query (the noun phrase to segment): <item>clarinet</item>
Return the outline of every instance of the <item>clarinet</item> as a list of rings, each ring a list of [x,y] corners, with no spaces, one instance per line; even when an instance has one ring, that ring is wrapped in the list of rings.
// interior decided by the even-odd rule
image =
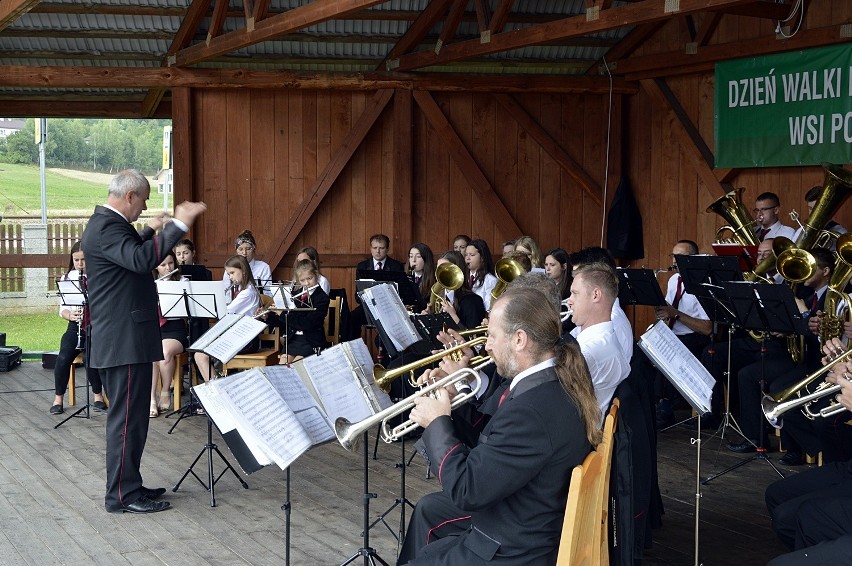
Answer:
[[[80,288],[83,294],[83,304],[80,308],[80,318],[77,322],[78,326],[76,350],[83,350],[83,330],[88,322],[87,290],[87,284],[86,277],[81,271],[79,280],[80,284]]]

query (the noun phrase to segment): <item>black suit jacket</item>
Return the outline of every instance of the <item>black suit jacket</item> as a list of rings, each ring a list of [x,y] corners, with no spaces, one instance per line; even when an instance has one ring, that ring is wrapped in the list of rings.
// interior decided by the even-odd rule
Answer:
[[[322,288],[318,287],[310,294],[310,303],[303,303],[298,294],[293,298],[297,307],[314,307],[314,311],[295,311],[286,316],[284,314],[280,315],[274,312],[269,313],[267,321],[270,326],[277,326],[287,333],[288,338],[292,338],[297,332],[301,332],[312,347],[325,347],[327,343],[323,324],[328,312],[330,300],[328,295],[324,292]]]
[[[167,223],[158,235],[148,226],[140,234],[121,216],[109,208],[97,206],[87,225],[82,237],[82,249],[85,253],[88,278],[88,297],[91,318],[90,367],[105,368],[149,362],[163,359],[158,313],[158,300],[156,288],[151,272],[185,233],[172,223]]]
[[[382,266],[382,271],[392,271],[405,272],[404,264],[396,260],[389,256],[386,256]],[[372,258],[368,258],[357,264],[356,269],[361,270],[374,270],[374,263]]]
[[[580,464],[591,449],[576,406],[559,384],[554,369],[548,368],[523,379],[506,397],[484,430],[476,447],[469,449],[456,438],[450,417],[441,417],[432,422],[423,433],[422,441],[445,492],[459,509],[470,513],[473,527],[442,550],[440,564],[463,564],[472,553],[487,564],[554,564],[561,531],[571,472],[574,466]]]

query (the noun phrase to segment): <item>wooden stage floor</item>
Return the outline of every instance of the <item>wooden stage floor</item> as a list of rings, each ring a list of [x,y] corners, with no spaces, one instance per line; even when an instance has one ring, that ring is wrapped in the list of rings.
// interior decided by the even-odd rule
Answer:
[[[53,397],[53,373],[30,361],[10,372],[0,374],[0,528],[0,563],[7,565],[86,564],[279,565],[285,562],[284,472],[272,466],[244,478],[250,487],[244,490],[231,474],[225,474],[215,487],[217,506],[211,509],[209,494],[190,475],[176,493],[166,493],[174,509],[153,515],[107,514],[103,508],[105,415],[94,413],[91,419],[73,419],[55,431],[59,417],[47,414]],[[311,449],[292,466],[291,489],[292,513],[291,565],[340,564],[361,548],[362,453],[349,453],[335,443]],[[699,560],[706,565],[761,564],[783,551],[770,529],[763,501],[764,488],[777,477],[765,462],[755,462],[702,487]],[[690,431],[682,428],[660,435],[659,466],[661,487],[666,511],[663,528],[654,531],[654,545],[646,553],[645,564],[692,565],[696,454]],[[201,416],[183,420],[172,435],[166,434],[175,419],[152,418],[142,467],[147,487],[173,487],[206,442],[206,422]],[[371,504],[372,520],[393,504],[399,490],[399,445],[381,445],[377,461],[370,461],[370,491],[379,495]],[[705,438],[702,448],[702,477],[742,459],[720,447],[719,439]],[[424,494],[439,489],[436,479],[426,479],[423,461],[417,456],[407,472],[407,497],[414,502]],[[387,562],[394,564],[398,545],[390,530],[380,523],[370,531],[370,543]],[[397,509],[386,517],[392,530],[398,530],[400,515]],[[205,458],[194,468],[204,478],[208,472]],[[214,430],[214,438],[231,461],[235,462]],[[221,471],[221,462],[214,456],[214,470]],[[78,401],[85,398],[85,389],[78,389]]]

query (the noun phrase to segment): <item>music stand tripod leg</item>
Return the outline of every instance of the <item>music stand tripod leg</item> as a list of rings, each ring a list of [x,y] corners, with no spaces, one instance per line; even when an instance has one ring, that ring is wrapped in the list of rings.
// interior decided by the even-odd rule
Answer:
[[[400,489],[399,496],[393,501],[395,502],[367,527],[371,529],[380,522],[383,523],[388,530],[396,539],[398,543],[398,550],[405,536],[405,520],[406,514],[405,505],[409,505],[413,510],[414,506],[406,496],[406,470],[405,435],[400,440],[401,453],[400,456],[400,462],[396,463],[394,467],[400,470]],[[398,531],[395,533],[386,520],[386,517],[400,505],[400,526]]]
[[[57,429],[68,421],[76,417],[88,419],[91,417],[90,408],[90,382],[88,376],[88,369],[86,372],[86,401],[85,405],[81,407],[58,423],[52,428]],[[72,363],[72,371],[74,368],[73,361]],[[85,416],[80,414],[85,411]]]

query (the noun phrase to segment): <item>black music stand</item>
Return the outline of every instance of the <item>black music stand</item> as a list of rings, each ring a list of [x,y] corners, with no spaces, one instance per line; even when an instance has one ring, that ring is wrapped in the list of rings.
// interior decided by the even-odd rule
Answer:
[[[358,280],[370,280],[378,282],[395,283],[397,290],[404,305],[413,307],[414,312],[421,312],[427,307],[426,302],[421,294],[417,285],[409,278],[407,274],[401,271],[369,270],[358,269],[356,272],[356,285]]]
[[[708,352],[715,359],[715,351],[712,340],[718,335],[718,328],[720,324],[729,326],[728,341],[728,359],[725,373],[726,380],[725,395],[723,403],[724,412],[717,430],[720,434],[720,438],[724,439],[728,426],[742,436],[742,431],[730,411],[731,347],[733,334],[738,325],[738,321],[723,284],[732,281],[742,281],[743,277],[738,258],[730,256],[686,255],[675,255],[675,261],[684,284],[684,291],[695,296],[713,324],[711,343]],[[690,418],[671,426],[675,426],[691,420]]]
[[[667,303],[661,291],[660,286],[653,271],[645,268],[637,269],[620,269],[616,270],[619,281],[619,289],[618,300],[622,307],[629,305],[633,306],[634,321],[636,305],[662,306]]]
[[[785,285],[743,282],[730,282],[723,285],[728,295],[730,302],[742,328],[759,331],[786,334],[806,334],[808,329],[790,288]],[[709,477],[701,483],[706,484],[717,478],[756,460],[764,461],[783,479],[783,474],[767,456],[767,449],[758,445],[755,455]],[[765,428],[761,421],[759,444],[765,444]],[[761,347],[761,364],[765,363],[765,348]]]
[[[284,353],[285,359],[289,360],[288,347],[289,349],[289,316],[291,312],[309,312],[317,310],[312,304],[310,292],[308,294],[307,303],[301,302],[309,306],[303,307],[296,306],[296,300],[293,296],[293,291],[288,291],[282,283],[278,287],[283,304],[283,308],[275,308],[284,314]],[[273,299],[275,295],[275,291],[273,289]],[[291,366],[288,360],[287,367]],[[319,356],[319,350],[315,353]]]
[[[63,306],[86,308],[88,298],[86,289],[78,281],[70,280],[57,281],[58,293],[62,301]],[[53,428],[57,429],[68,421],[74,418],[83,418],[87,419],[91,418],[90,390],[90,384],[86,370],[86,403],[81,407],[55,425]],[[82,351],[84,358],[84,366],[88,371],[89,363],[89,349],[87,343],[85,346],[78,341],[78,350]],[[80,329],[81,336],[85,334],[87,342],[91,328],[90,326]],[[77,325],[83,325],[83,316]]]

